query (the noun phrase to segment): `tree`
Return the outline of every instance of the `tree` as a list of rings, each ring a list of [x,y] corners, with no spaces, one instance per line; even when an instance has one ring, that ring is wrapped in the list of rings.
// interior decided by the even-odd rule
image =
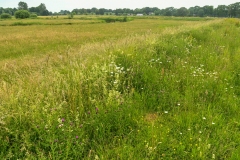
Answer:
[[[40,15],[45,16],[49,15],[49,11],[47,9],[45,4],[43,3],[42,3],[36,8],[38,8],[39,14]]]
[[[240,17],[240,2],[236,2],[238,3],[230,4],[228,7],[228,13],[230,17]]]
[[[122,15],[123,14],[123,10],[121,9],[116,9],[115,12],[116,15]]]
[[[205,17],[206,16],[213,16],[213,12],[214,8],[215,7],[207,5],[203,7]]]
[[[18,9],[21,10],[28,10],[28,6],[26,2],[24,2],[20,1],[18,4]]]
[[[187,8],[183,7],[181,7],[181,8],[177,10],[177,16],[179,16],[184,17],[189,15],[189,12]]]
[[[176,11],[177,10],[173,7],[169,7],[165,9],[164,10],[164,16],[173,16]]]
[[[30,13],[26,10],[19,10],[15,12],[15,18],[26,19],[24,18],[29,18],[30,17]]]
[[[194,6],[196,7],[190,7],[189,10],[189,15],[192,16],[199,16],[199,14],[203,14],[201,13],[203,12],[198,10],[203,9],[199,6]]]
[[[91,13],[97,14],[98,10],[98,9],[94,7],[94,8],[91,9]]]
[[[205,15],[204,10],[205,9],[200,8],[197,13],[198,16],[200,17],[204,17],[204,13]]]
[[[141,9],[140,8],[136,8],[134,11],[134,14],[142,14],[143,13]]]
[[[158,9],[159,10],[155,10],[154,13],[156,15],[162,15],[162,10]]]
[[[221,17],[228,17],[228,7],[225,5],[218,5],[218,7],[217,7],[215,12],[216,16]]]
[[[71,13],[70,11],[66,10],[62,10],[58,13],[61,15],[67,15]]]
[[[29,7],[29,12],[34,13],[40,14],[39,8],[37,7],[31,7],[30,9]]]
[[[147,15],[151,14],[149,13],[152,12],[151,8],[147,7],[143,8],[142,7],[142,12]]]
[[[101,15],[105,15],[104,14],[106,11],[106,9],[104,8],[100,8],[99,10],[99,14]]]

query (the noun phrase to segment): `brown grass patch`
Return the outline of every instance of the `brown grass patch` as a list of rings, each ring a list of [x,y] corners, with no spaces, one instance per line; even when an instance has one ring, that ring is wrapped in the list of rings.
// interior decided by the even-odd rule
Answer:
[[[153,122],[157,120],[158,119],[158,115],[155,113],[148,113],[145,118],[146,121],[149,122]]]

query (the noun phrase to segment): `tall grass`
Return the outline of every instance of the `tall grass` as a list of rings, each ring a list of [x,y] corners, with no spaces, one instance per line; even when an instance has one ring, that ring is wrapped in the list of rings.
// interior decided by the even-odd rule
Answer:
[[[2,69],[0,85],[0,127],[1,131],[0,158],[5,159],[153,159],[239,159],[239,127],[240,120],[238,114],[239,110],[240,90],[239,37],[235,37],[240,33],[239,20],[231,19],[214,22],[203,22],[208,25],[186,26],[179,28],[171,28],[159,33],[149,31],[144,35],[119,39],[114,44],[108,43],[109,47],[104,46],[101,41],[99,45],[90,44],[85,48],[80,49],[81,54],[70,48],[62,54],[57,56],[52,61],[51,56],[44,59],[36,59],[39,64],[34,67],[30,62],[25,64],[18,70],[18,64],[6,62]]]
[[[184,21],[180,22],[173,21],[155,20],[136,20],[125,23],[95,23],[96,21],[87,20],[71,19],[61,19],[57,20],[53,19],[45,20],[47,19],[28,19],[24,20],[13,20],[3,21],[0,23],[0,35],[1,33],[0,42],[0,60],[8,59],[21,58],[27,56],[40,56],[48,54],[61,54],[65,52],[69,46],[72,48],[78,48],[87,43],[91,44],[97,42],[101,42],[105,40],[108,42],[116,41],[120,38],[131,35],[133,36],[137,34],[142,35],[150,29],[155,32],[159,32],[159,28],[163,29],[169,27],[184,25],[189,23],[194,24],[193,22],[188,22]],[[13,26],[19,24],[21,26]],[[1,25],[8,25],[6,26],[1,26]]]

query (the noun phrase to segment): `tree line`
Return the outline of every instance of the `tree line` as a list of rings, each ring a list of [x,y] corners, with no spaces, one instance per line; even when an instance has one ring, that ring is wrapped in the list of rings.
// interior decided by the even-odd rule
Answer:
[[[52,15],[52,12],[49,12],[46,7],[47,6],[43,3],[42,3],[39,5],[35,7],[31,7],[29,8],[27,3],[25,2],[20,1],[18,4],[18,8],[6,8],[0,7],[0,14],[4,14],[3,13],[12,15],[12,16],[16,14],[14,13],[20,10],[24,10],[30,12],[31,14],[35,14],[41,16],[45,16]]]
[[[184,7],[179,8],[169,7],[164,9],[160,9],[156,7],[151,8],[149,7],[140,8],[132,9],[125,8],[123,9],[114,9],[116,10],[108,9],[103,9],[105,8],[97,9],[98,8],[87,9],[81,8],[83,9],[76,9],[72,10],[72,13],[79,15],[95,14],[98,15],[138,15],[136,14],[148,15],[169,16],[194,17],[236,17],[240,18],[240,2],[238,2],[233,4],[227,5],[218,5],[217,9],[212,6],[207,5],[202,7],[198,6],[188,8],[188,9]],[[64,12],[63,10],[59,12],[61,13],[59,14],[69,14],[70,12],[65,10]]]
[[[194,17],[236,17],[240,18],[240,2],[238,2],[228,5],[217,5],[219,6],[215,8],[212,6],[208,5],[202,6],[204,7],[196,6],[188,8],[183,7],[179,8],[169,7],[164,9],[160,9],[156,7],[150,8],[152,7],[148,7],[132,9],[125,8],[121,9],[111,9],[99,8],[101,9],[95,8],[87,9],[83,8],[79,9],[73,9],[72,11],[66,10],[62,10],[59,12],[54,12],[48,11],[46,6],[43,2],[39,6],[33,7],[28,8],[28,4],[22,1],[18,3],[18,8],[4,8],[0,7],[0,14],[5,13],[12,15],[14,15],[16,11],[21,10],[26,10],[33,14],[40,15],[40,16],[57,15],[67,15],[71,14],[78,15],[122,15],[126,16],[129,15],[138,15],[136,14],[145,15],[170,16],[176,16],[187,17],[185,16]]]

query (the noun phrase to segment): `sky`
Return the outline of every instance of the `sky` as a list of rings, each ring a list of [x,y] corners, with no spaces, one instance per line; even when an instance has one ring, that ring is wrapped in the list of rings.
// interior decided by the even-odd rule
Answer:
[[[147,7],[157,7],[161,9],[163,9],[169,7],[176,7],[174,8],[187,7],[185,8],[193,7],[197,5],[199,6],[212,5],[216,7],[219,5],[228,5],[236,2],[240,2],[240,0],[0,0],[0,7],[6,8],[10,7],[11,8],[17,8],[20,1],[26,2],[27,3],[29,8],[32,7],[36,7],[40,5],[42,3],[44,3],[49,11],[55,12],[59,12],[61,10],[67,10],[71,11],[76,8],[94,8],[92,7],[109,9],[124,8],[129,8],[131,9]]]

